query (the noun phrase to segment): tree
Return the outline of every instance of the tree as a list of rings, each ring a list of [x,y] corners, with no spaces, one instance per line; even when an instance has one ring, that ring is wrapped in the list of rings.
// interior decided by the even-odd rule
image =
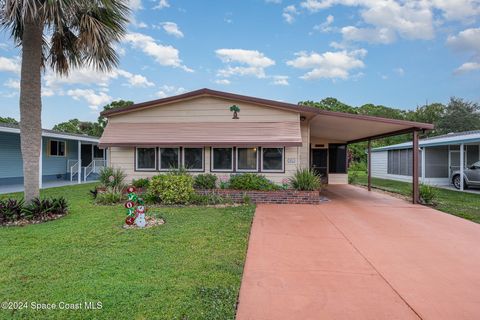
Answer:
[[[427,132],[427,136],[437,135],[439,131],[437,127],[441,120],[444,116],[446,112],[446,108],[444,104],[438,103],[433,103],[431,104],[427,104],[421,107],[418,107],[415,111],[410,114],[409,120],[426,123],[431,123],[435,124],[436,128],[434,130]]]
[[[0,123],[13,124],[17,125],[19,124],[17,120],[13,118],[9,117],[0,117]]]
[[[118,56],[113,47],[114,43],[120,41],[126,31],[127,17],[129,10],[126,4],[126,0],[51,0],[0,0],[0,25],[9,31],[16,45],[20,46],[22,51],[20,90],[20,113],[21,147],[23,162],[25,197],[25,201],[29,202],[35,197],[39,197],[39,164],[41,133],[41,72],[44,67],[49,66],[60,75],[67,75],[70,69],[87,65],[91,66],[98,70],[107,71],[118,65]]]
[[[476,103],[465,101],[463,99],[452,97],[446,108],[445,113],[438,123],[437,132],[440,134],[446,134],[452,132],[459,132],[480,129],[480,105]]]
[[[53,128],[53,130],[70,133],[80,134],[84,134],[92,136],[100,137],[103,133],[103,129],[100,124],[95,122],[81,121],[77,119],[73,119],[57,124]]]
[[[122,108],[127,107],[133,104],[133,101],[123,100],[119,100],[117,101],[113,101],[109,104],[108,104],[103,107],[103,111],[107,111],[108,110]],[[98,119],[98,123],[102,129],[103,134],[103,130],[106,126],[107,122],[107,118],[99,115]]]

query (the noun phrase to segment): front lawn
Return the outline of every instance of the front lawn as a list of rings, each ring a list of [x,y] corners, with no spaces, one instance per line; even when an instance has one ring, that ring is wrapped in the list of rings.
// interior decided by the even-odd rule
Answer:
[[[42,196],[65,196],[71,205],[70,213],[61,219],[41,224],[22,227],[0,227],[0,302],[7,301],[26,302],[30,308],[13,311],[0,309],[0,318],[97,319],[233,319],[238,295],[254,207],[250,206],[223,208],[163,208],[151,210],[165,219],[167,224],[144,230],[126,230],[121,227],[125,218],[125,210],[122,206],[110,207],[94,206],[87,192],[95,185],[89,184],[43,190]],[[83,305],[81,310],[32,310],[31,302],[42,303],[66,303]],[[101,303],[103,308],[95,310],[85,310],[85,302]]]
[[[470,220],[477,223],[480,223],[480,195],[439,188],[435,188],[437,195],[435,201],[435,209]],[[412,184],[410,183],[384,179],[376,178],[372,178],[372,187],[410,197],[412,192]],[[365,186],[367,185],[367,175],[364,173],[358,175],[354,184],[357,184]]]

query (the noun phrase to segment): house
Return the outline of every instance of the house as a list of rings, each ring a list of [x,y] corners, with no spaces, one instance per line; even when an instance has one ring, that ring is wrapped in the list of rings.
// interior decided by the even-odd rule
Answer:
[[[104,151],[98,148],[99,138],[85,135],[73,134],[44,129],[42,131],[42,142],[40,163],[41,167],[41,174],[40,185],[41,187],[46,183],[74,181],[79,183],[82,181],[91,180],[105,164]],[[0,124],[0,186],[23,185],[23,166],[20,142],[20,129],[18,125],[6,124]]]
[[[480,130],[473,131],[454,133],[419,140],[419,171],[420,179],[425,183],[437,185],[448,185],[452,183],[452,171],[460,170],[480,160]],[[412,142],[398,144],[372,149],[372,176],[380,178],[402,181],[411,181],[412,177],[412,164],[410,160],[412,156]],[[459,165],[463,162],[463,166]]]
[[[100,141],[100,148],[107,148],[108,165],[124,169],[128,179],[152,176],[182,166],[193,173],[213,173],[220,176],[248,172],[260,173],[277,183],[293,175],[297,168],[312,168],[321,173],[329,184],[348,184],[347,169],[347,144],[390,135],[433,129],[433,125],[427,124],[321,110],[316,108],[206,89],[201,89],[179,95],[132,105],[127,107],[105,111],[101,114],[109,119]]]

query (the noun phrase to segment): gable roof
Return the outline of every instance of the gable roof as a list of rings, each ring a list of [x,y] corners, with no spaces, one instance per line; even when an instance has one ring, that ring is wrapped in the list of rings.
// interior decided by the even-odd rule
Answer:
[[[121,108],[113,109],[101,112],[101,115],[107,117],[150,108],[179,101],[192,99],[203,96],[207,96],[220,98],[235,101],[256,104],[300,113],[312,116],[321,115],[371,121],[402,125],[422,130],[430,130],[435,127],[431,124],[410,121],[384,118],[380,117],[329,111],[313,107],[254,97],[219,91],[204,88],[174,96],[140,103]]]
[[[42,129],[42,136],[47,137],[63,139],[67,139],[87,142],[91,142],[98,143],[100,138],[97,137],[81,134],[68,133],[54,130],[46,129]],[[6,132],[20,134],[20,126],[15,124],[4,123],[0,123],[0,132]]]

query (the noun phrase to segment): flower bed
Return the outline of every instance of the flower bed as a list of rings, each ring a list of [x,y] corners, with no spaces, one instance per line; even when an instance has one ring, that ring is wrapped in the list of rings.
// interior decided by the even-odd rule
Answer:
[[[212,189],[210,190],[195,190],[196,193],[200,195],[209,195],[211,194],[231,199],[235,203],[244,203],[247,199],[251,202],[257,204],[318,204],[321,202],[320,191],[306,191],[288,190],[266,191],[251,191],[227,189]]]

